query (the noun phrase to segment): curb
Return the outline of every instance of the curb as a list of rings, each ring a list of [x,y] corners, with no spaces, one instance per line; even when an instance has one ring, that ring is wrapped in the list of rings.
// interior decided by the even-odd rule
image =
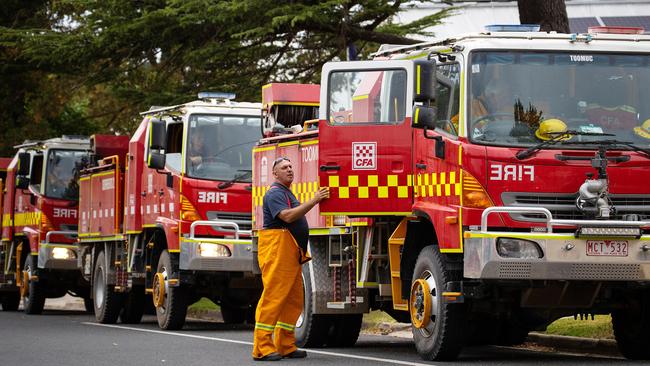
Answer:
[[[552,348],[558,351],[573,353],[589,354],[621,358],[623,357],[619,351],[615,340],[607,339],[599,339],[570,336],[552,335],[536,332],[530,332],[526,340],[526,344],[522,345],[523,348],[533,348],[537,346]],[[377,324],[363,323],[362,328],[362,332],[366,330],[366,334],[379,334],[402,338],[412,338],[411,325],[407,323],[382,323]]]
[[[622,357],[619,351],[615,340],[607,339],[598,339],[569,336],[551,335],[534,332],[530,332],[527,338],[527,341],[543,346],[555,348],[561,350],[578,350],[586,353]]]

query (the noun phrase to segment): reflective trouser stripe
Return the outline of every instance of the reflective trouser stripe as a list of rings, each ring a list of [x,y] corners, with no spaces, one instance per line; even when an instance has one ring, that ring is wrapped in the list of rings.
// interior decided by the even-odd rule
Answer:
[[[280,328],[289,331],[293,331],[295,330],[295,326],[294,325],[280,322],[278,322],[276,326],[278,328]]]
[[[273,332],[276,326],[272,325],[265,324],[261,323],[256,323],[255,328],[255,329],[259,329]]]

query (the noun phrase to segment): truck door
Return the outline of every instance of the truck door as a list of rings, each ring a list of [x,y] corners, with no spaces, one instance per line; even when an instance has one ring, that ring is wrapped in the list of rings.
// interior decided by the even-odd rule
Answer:
[[[412,187],[412,134],[411,121],[415,65],[412,60],[338,62],[326,64],[323,69],[321,84],[321,96],[319,116],[319,186],[330,186],[330,198],[320,204],[320,213],[327,215],[410,215],[413,200]]]

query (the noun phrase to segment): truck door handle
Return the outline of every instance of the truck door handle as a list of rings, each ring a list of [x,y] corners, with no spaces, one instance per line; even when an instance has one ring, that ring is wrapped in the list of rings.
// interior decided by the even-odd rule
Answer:
[[[427,166],[426,164],[420,163],[416,163],[415,166],[416,164],[416,168],[425,170]]]
[[[321,171],[327,171],[334,170],[338,171],[342,168],[338,165],[321,165],[320,168]]]

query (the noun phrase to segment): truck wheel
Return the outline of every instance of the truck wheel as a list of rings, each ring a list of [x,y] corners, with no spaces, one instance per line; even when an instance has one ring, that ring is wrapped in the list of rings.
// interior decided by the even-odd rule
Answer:
[[[131,290],[125,297],[124,305],[120,314],[120,319],[122,323],[129,324],[136,324],[140,323],[144,313],[145,299],[145,292],[143,286],[132,286]]]
[[[21,298],[19,292],[9,292],[2,296],[1,302],[3,311],[17,311],[20,303]]]
[[[465,321],[464,304],[448,304],[443,301],[441,295],[447,282],[458,279],[461,275],[448,270],[446,262],[435,246],[426,246],[419,254],[414,271],[409,306],[411,317],[413,338],[418,352],[424,360],[452,360],[457,357],[463,347],[463,329]]]
[[[189,293],[188,288],[184,286],[169,286],[169,282],[173,270],[171,264],[171,260],[168,251],[164,250],[161,254],[158,263],[153,286],[153,301],[156,308],[156,312],[159,328],[167,330],[174,330],[181,329],[184,324],[187,312]]]
[[[648,339],[650,339],[650,293],[646,292],[630,303],[631,306],[611,312],[614,334],[619,350],[624,357],[635,360],[650,360],[650,349],[647,344]]]
[[[303,311],[298,320],[295,327],[296,345],[299,347],[321,347],[326,343],[332,324],[330,319],[327,315],[313,314],[313,298],[309,266],[305,265],[302,269],[304,296],[304,306]]]
[[[113,286],[108,285],[108,273],[104,251],[100,251],[95,263],[93,275],[94,312],[97,322],[104,324],[115,324],[119,315],[123,301],[123,294],[115,292]]]
[[[330,332],[327,344],[330,347],[352,347],[356,343],[362,326],[363,314],[348,314],[344,315],[339,315],[331,316],[331,319],[333,326]]]
[[[28,255],[25,261],[22,273],[23,275],[23,284],[21,289],[23,301],[23,306],[25,314],[41,314],[43,310],[46,297],[45,294],[45,288],[41,282],[30,281],[36,266],[37,257],[28,254]]]

